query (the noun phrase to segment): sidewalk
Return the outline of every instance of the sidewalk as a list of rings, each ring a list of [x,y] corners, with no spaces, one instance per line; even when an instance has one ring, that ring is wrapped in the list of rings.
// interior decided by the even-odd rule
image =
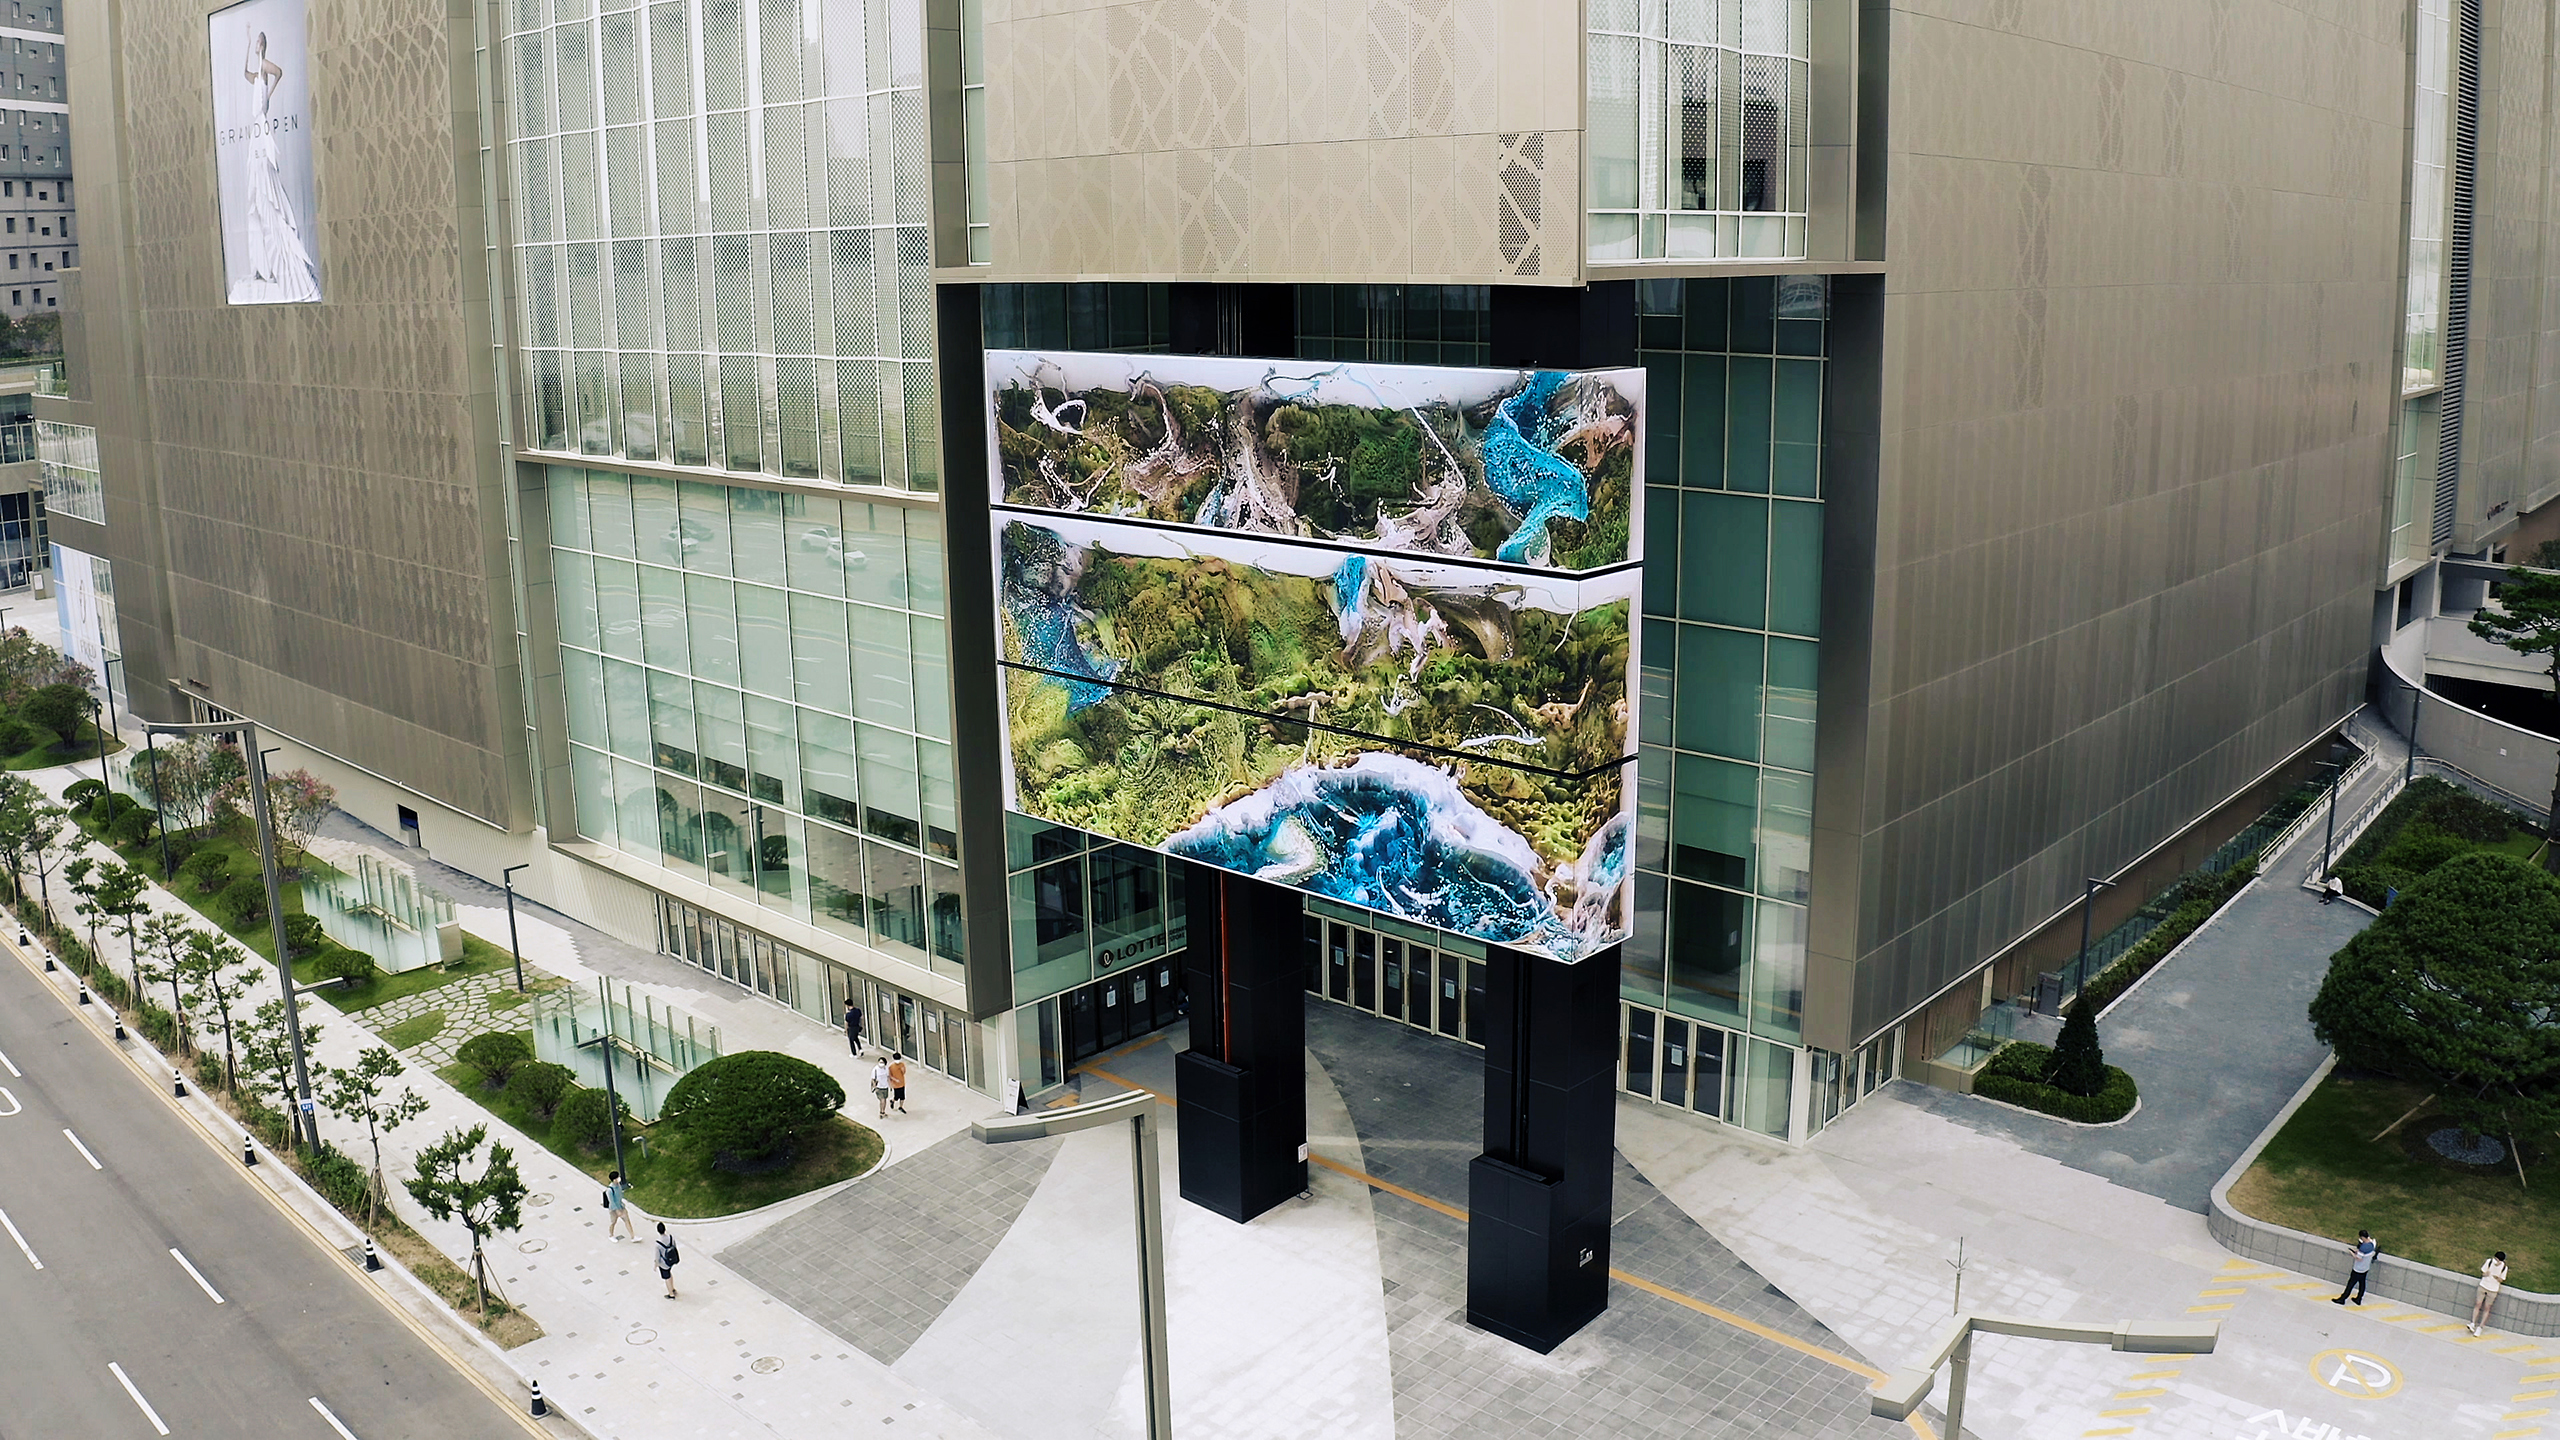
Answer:
[[[428,1111],[382,1141],[393,1209],[456,1262],[468,1264],[468,1233],[420,1214],[399,1186],[417,1151],[454,1127],[482,1124],[511,1149],[530,1192],[521,1230],[496,1237],[485,1252],[506,1295],[544,1327],[545,1336],[506,1354],[507,1364],[543,1385],[551,1403],[599,1440],[649,1440],[676,1435],[811,1437],[835,1433],[850,1420],[900,1427],[897,1434],[985,1438],[986,1430],[743,1280],[717,1258],[717,1251],[819,1197],[803,1197],[761,1213],[715,1221],[671,1222],[684,1251],[677,1301],[663,1298],[646,1245],[607,1241],[598,1214],[596,1181],[517,1133],[417,1064],[397,1080],[429,1101]],[[787,1013],[763,1016],[732,1002],[736,1015],[717,1014],[728,1050],[774,1046],[845,1071],[852,1063],[839,1038]],[[893,1159],[957,1129],[989,1107],[950,1082],[918,1076],[911,1086],[915,1131],[885,1128]],[[314,998],[305,1000],[304,1019],[322,1030],[308,1052],[312,1067],[352,1065],[363,1049],[382,1043],[372,1030]],[[590,985],[595,972],[578,961],[578,936],[519,907],[528,962]],[[344,1122],[324,1115],[321,1133],[353,1154],[366,1154],[364,1140]],[[54,796],[82,773],[68,768],[27,773]],[[128,958],[121,938],[101,933],[103,957],[123,971]],[[271,968],[241,1001],[250,1009],[276,994]],[[457,905],[465,928],[485,936],[487,909]],[[193,913],[156,885],[147,893],[153,910]],[[659,992],[691,1009],[703,1000],[669,985]],[[504,911],[495,911],[498,943],[504,944]],[[87,845],[83,852],[109,859],[104,847]]]

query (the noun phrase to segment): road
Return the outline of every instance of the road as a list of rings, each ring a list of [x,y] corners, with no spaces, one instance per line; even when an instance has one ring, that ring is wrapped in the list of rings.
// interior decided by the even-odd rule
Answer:
[[[157,1435],[325,1440],[523,1436],[523,1427],[365,1287],[369,1282],[320,1245],[168,1103],[162,1103],[96,1029],[78,1018],[21,962],[0,954],[0,1295],[0,1440],[152,1440]]]

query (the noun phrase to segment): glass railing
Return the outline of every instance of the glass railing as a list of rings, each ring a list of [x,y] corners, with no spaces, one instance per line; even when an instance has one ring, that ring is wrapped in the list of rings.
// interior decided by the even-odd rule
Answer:
[[[32,367],[35,379],[35,393],[44,396],[65,397],[69,395],[66,368],[60,361],[42,363]]]

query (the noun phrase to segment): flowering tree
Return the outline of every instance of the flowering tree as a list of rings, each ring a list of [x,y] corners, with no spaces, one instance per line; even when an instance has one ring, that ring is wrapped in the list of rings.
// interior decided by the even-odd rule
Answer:
[[[236,746],[211,736],[190,736],[135,758],[128,768],[128,777],[136,787],[152,793],[164,819],[164,828],[176,834],[197,830],[214,820],[219,794],[245,774],[245,765]]]
[[[33,639],[24,628],[12,628],[0,635],[0,707],[13,710],[36,691],[50,685],[67,684],[85,691],[95,685],[95,675],[83,664],[67,659],[58,649]]]

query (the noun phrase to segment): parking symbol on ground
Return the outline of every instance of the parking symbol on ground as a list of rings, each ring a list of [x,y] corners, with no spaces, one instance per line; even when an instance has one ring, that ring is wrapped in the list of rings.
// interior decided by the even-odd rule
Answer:
[[[2401,1374],[2388,1362],[2376,1356],[2350,1349],[2332,1349],[2320,1353],[2311,1360],[2310,1371],[2323,1387],[2341,1397],[2363,1400],[2381,1399],[2397,1392],[2403,1383]]]

